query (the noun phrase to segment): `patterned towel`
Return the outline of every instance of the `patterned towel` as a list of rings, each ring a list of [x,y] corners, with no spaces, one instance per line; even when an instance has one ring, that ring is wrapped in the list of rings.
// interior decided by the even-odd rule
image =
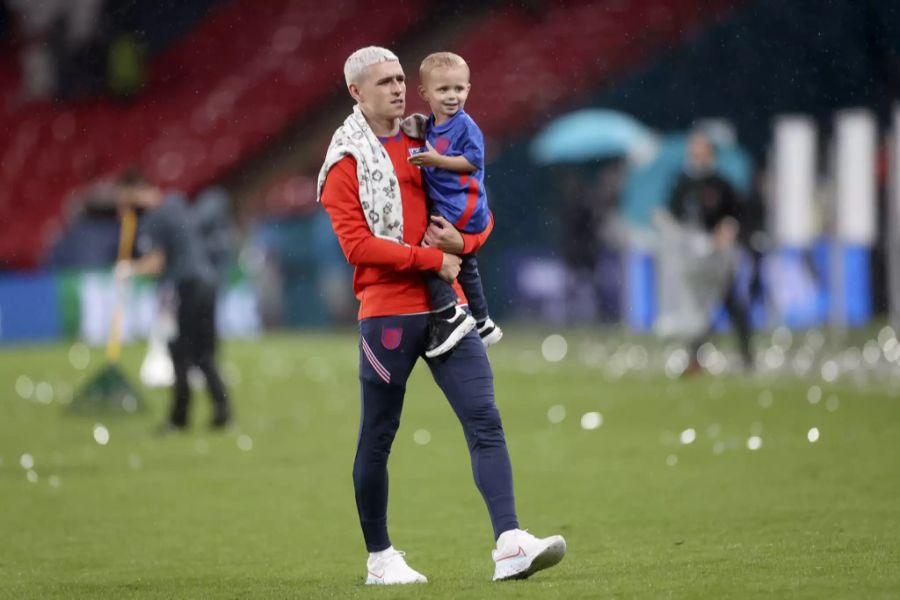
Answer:
[[[403,244],[403,214],[398,182],[394,168],[388,155],[380,141],[375,135],[357,105],[341,126],[335,131],[326,154],[325,160],[318,177],[317,200],[321,200],[321,195],[328,171],[345,156],[350,155],[356,160],[359,185],[359,198],[369,228],[376,237]]]

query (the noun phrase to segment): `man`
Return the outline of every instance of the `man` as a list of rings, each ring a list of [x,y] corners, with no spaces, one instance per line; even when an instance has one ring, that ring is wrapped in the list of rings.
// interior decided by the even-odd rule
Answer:
[[[215,364],[216,339],[215,312],[217,284],[216,275],[194,221],[192,212],[180,197],[166,196],[137,169],[129,169],[120,176],[118,186],[120,203],[143,213],[138,241],[141,258],[120,262],[116,267],[116,275],[123,278],[134,275],[159,275],[161,280],[173,283],[177,298],[177,335],[169,344],[175,375],[172,406],[168,420],[163,425],[163,432],[182,430],[188,426],[188,412],[191,392],[188,380],[188,369],[196,365],[204,375],[213,404],[212,429],[222,429],[230,423],[231,411],[226,390]]]
[[[677,183],[671,199],[670,212],[681,224],[707,232],[712,238],[713,246],[725,257],[733,257],[740,230],[741,203],[735,189],[722,177],[716,173],[716,158],[714,145],[706,134],[699,132],[690,136],[688,141],[686,166]],[[748,311],[736,294],[734,283],[734,264],[724,266],[728,272],[722,299],[738,337],[740,354],[745,368],[752,368],[753,362],[751,349]],[[691,370],[697,370],[697,352],[713,331],[710,325],[691,342]]]
[[[358,512],[368,553],[366,584],[426,583],[426,577],[411,568],[391,543],[386,522],[388,490],[387,461],[400,418],[407,380],[418,358],[424,356],[428,339],[430,305],[424,274],[430,271],[452,283],[460,270],[459,254],[476,251],[490,233],[491,225],[481,234],[460,234],[445,220],[436,216],[429,227],[421,170],[407,160],[426,145],[399,129],[405,109],[405,75],[397,57],[385,48],[367,47],[352,53],[343,69],[349,92],[357,104],[353,113],[335,133],[319,178],[320,197],[349,262],[355,266],[354,287],[359,302],[360,340],[361,422],[353,475]],[[496,541],[494,580],[523,578],[559,562],[565,553],[565,542],[561,536],[539,539],[519,529],[515,509],[511,467],[499,414],[494,401],[493,377],[484,346],[476,331],[470,331],[451,352],[426,362],[462,424],[469,447],[475,482],[487,505]],[[455,284],[457,296],[464,297],[461,289]]]

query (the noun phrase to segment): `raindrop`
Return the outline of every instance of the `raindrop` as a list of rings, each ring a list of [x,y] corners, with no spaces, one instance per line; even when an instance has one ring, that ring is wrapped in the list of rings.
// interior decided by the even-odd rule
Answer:
[[[17,378],[15,386],[16,391],[21,398],[26,399],[30,399],[33,395],[35,386],[31,378],[23,374]]]
[[[762,434],[764,427],[762,422],[756,421],[751,424],[750,431],[752,435],[758,436]]]
[[[84,344],[79,342],[71,346],[68,352],[68,358],[72,367],[78,370],[84,370],[89,366],[91,358],[90,351],[88,347]]]
[[[41,381],[36,386],[34,395],[35,399],[42,404],[50,404],[52,401],[54,393],[52,385],[47,382]]]
[[[543,341],[541,349],[544,359],[549,362],[559,362],[563,360],[567,353],[567,343],[564,337],[558,334],[552,334]]]
[[[649,358],[648,352],[643,346],[635,345],[628,350],[626,354],[626,362],[630,370],[641,370],[646,368]]]
[[[241,434],[237,439],[237,445],[239,449],[246,452],[252,450],[253,446],[253,442],[251,438],[245,434]]]
[[[814,443],[819,440],[820,434],[818,428],[814,427],[807,432],[807,438],[810,443]]]
[[[705,368],[708,368],[713,355],[717,352],[716,347],[710,342],[705,342],[698,348],[697,353],[698,362]]]
[[[30,454],[26,453],[21,455],[19,462],[20,466],[24,469],[28,470],[33,468],[35,463],[33,456]]]
[[[758,403],[761,408],[766,409],[772,406],[774,398],[773,393],[769,390],[763,390],[758,397]]]
[[[748,438],[747,443],[747,448],[752,451],[758,450],[762,445],[762,441],[761,437],[755,435]]]
[[[199,454],[205,454],[209,451],[209,446],[208,442],[204,439],[200,439],[195,442],[195,451]]]
[[[679,437],[681,443],[685,445],[691,444],[695,441],[696,437],[696,432],[693,428],[689,428],[682,431]]]
[[[141,469],[142,463],[140,456],[136,454],[130,454],[128,458],[128,463],[130,468],[134,470]]]
[[[764,356],[764,363],[769,370],[776,370],[781,368],[785,362],[785,352],[781,347],[773,346],[765,351]]]
[[[881,351],[876,341],[870,340],[864,345],[863,352],[863,358],[866,363],[870,365],[875,365],[879,360],[881,356]]]
[[[104,446],[108,444],[110,439],[110,434],[107,428],[103,425],[98,423],[94,425],[93,430],[93,437],[96,443],[100,445]]]
[[[666,464],[671,467],[673,467],[677,465],[678,461],[678,457],[674,454],[671,454],[667,456],[666,460]]]
[[[122,398],[122,408],[128,413],[133,413],[137,411],[138,406],[137,399],[133,395],[129,394]]]
[[[822,391],[819,386],[813,385],[815,386],[810,387],[807,393],[807,399],[809,403],[814,405],[820,403],[822,396]]]
[[[413,437],[414,442],[419,445],[423,446],[428,444],[431,440],[431,436],[429,431],[425,429],[419,429],[414,432]]]
[[[564,406],[560,405],[554,405],[548,409],[547,416],[548,420],[552,423],[556,424],[561,423],[564,419],[566,415],[566,410]]]
[[[39,479],[38,474],[33,470],[28,470],[26,474],[26,476],[27,480],[31,483],[37,483]]]
[[[772,344],[784,350],[786,350],[790,348],[793,341],[793,337],[791,332],[786,326],[779,326],[774,331],[772,335]]]
[[[724,442],[720,441],[716,441],[713,446],[712,450],[714,454],[722,454],[724,451],[726,446]]]
[[[583,415],[581,419],[581,427],[586,430],[591,430],[599,428],[603,422],[603,416],[598,412],[588,412]]]
[[[880,347],[884,348],[887,344],[889,340],[896,340],[896,334],[892,327],[888,326],[884,326],[879,332],[877,338],[877,342]]]
[[[55,475],[51,475],[48,479],[48,484],[53,488],[58,489],[60,486],[61,482],[59,477]]]
[[[707,428],[706,432],[708,437],[715,438],[719,436],[721,432],[721,426],[717,423],[711,423]]]
[[[826,360],[822,365],[822,378],[829,383],[831,383],[835,381],[840,373],[840,368],[837,363],[832,360]]]
[[[667,359],[665,365],[665,371],[667,376],[671,379],[675,379],[681,376],[687,368],[689,364],[689,356],[687,351],[683,349],[677,349],[670,354]]]
[[[806,344],[810,346],[814,350],[818,350],[822,348],[825,342],[825,338],[821,331],[816,329],[812,329],[807,332],[806,337]]]
[[[883,348],[884,355],[886,359],[890,362],[896,362],[900,357],[900,343],[897,339],[891,338],[893,339],[889,339]]]
[[[826,409],[830,412],[834,412],[838,409],[839,405],[839,398],[835,395],[830,395],[826,401]]]

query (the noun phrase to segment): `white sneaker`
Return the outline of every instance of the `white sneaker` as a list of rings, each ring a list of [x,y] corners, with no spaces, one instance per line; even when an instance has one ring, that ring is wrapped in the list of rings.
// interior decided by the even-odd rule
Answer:
[[[427,583],[427,577],[409,567],[404,558],[406,552],[398,551],[392,546],[382,552],[370,553],[367,563],[367,574],[366,585],[386,585],[420,583]]]
[[[501,340],[503,333],[501,329],[488,317],[485,321],[482,326],[478,328],[478,332],[485,347],[495,344]]]
[[[503,532],[497,542],[497,548],[491,552],[495,565],[494,581],[514,579],[525,579],[539,571],[553,566],[560,562],[566,553],[566,543],[563,537],[559,535],[555,535],[545,538],[538,538],[523,530],[516,529]]]

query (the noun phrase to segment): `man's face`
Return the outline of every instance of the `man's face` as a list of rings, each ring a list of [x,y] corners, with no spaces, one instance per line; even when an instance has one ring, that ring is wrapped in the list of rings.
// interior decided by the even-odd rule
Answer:
[[[709,139],[702,135],[698,135],[691,138],[689,141],[688,151],[689,163],[693,170],[700,172],[707,172],[712,170],[715,165],[715,153],[712,144]]]
[[[149,185],[121,185],[118,189],[118,197],[119,203],[123,206],[141,210],[152,209],[156,207],[161,199],[161,195],[158,189]]]
[[[455,66],[453,67],[436,67],[426,74],[419,88],[420,95],[428,104],[436,117],[451,117],[464,107],[471,87],[469,80],[469,69],[465,66]]]
[[[395,119],[404,117],[406,87],[404,71],[398,61],[388,61],[369,66],[359,82],[350,84],[349,89],[351,96],[356,100],[367,117],[377,119]]]

